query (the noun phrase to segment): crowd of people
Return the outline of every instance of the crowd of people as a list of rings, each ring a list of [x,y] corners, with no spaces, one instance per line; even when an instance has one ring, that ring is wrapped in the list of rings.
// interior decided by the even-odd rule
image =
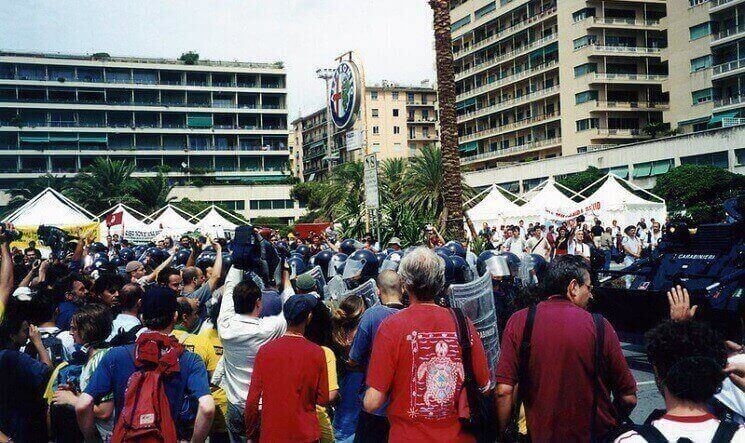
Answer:
[[[724,341],[708,326],[697,321],[686,288],[676,287],[669,291],[670,319],[647,333],[647,353],[667,410],[655,412],[643,425],[633,425],[628,418],[637,401],[637,387],[611,323],[587,310],[594,294],[590,250],[622,250],[634,259],[655,246],[665,228],[655,219],[622,229],[594,222],[590,228],[581,217],[561,225],[519,225],[492,229],[486,223],[478,234],[492,246],[477,256],[468,242],[446,241],[431,227],[420,245],[405,245],[394,236],[382,248],[370,234],[359,240],[340,238],[332,228],[304,239],[293,236],[281,238],[272,230],[240,225],[231,240],[187,236],[134,246],[127,239],[110,236],[104,244],[57,230],[38,233],[52,252],[45,258],[32,241],[23,249],[10,247],[18,237],[12,225],[0,225],[0,442],[151,441],[269,442],[492,441],[745,441],[741,424],[745,416],[745,366],[739,344]],[[502,348],[495,366],[489,361],[479,328],[485,318],[468,319],[451,306],[452,288],[480,279],[491,280],[494,314]],[[373,281],[374,297],[360,294]]]

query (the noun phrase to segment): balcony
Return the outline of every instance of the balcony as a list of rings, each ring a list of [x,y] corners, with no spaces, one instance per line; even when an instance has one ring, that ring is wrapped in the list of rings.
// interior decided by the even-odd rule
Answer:
[[[260,86],[258,83],[232,82],[213,82],[215,83],[192,81],[187,82],[179,81],[157,80],[125,78],[105,78],[84,77],[62,78],[65,80],[60,82],[60,78],[45,76],[47,75],[35,76],[14,75],[2,78],[2,80],[36,81],[45,82],[52,82],[56,84],[77,83],[89,84],[93,83],[97,84],[130,85],[159,86],[172,86],[193,87],[216,88],[241,88],[284,89],[283,85],[276,83],[266,83]]]
[[[552,68],[558,68],[558,60],[553,60],[549,62],[539,65],[527,70],[502,78],[478,87],[463,93],[457,95],[457,100],[464,100],[480,94],[486,92],[493,90],[501,86],[504,86],[546,71]]]
[[[435,141],[439,140],[439,137],[433,134],[426,134],[428,135],[420,134],[409,134],[408,140],[413,141]]]
[[[513,154],[552,147],[561,146],[561,137],[532,142],[517,146],[515,146],[505,149],[499,149],[495,151],[483,153],[471,156],[461,158],[461,164],[464,165],[485,161]]]
[[[511,51],[485,60],[478,64],[471,67],[471,68],[455,73],[455,80],[458,81],[470,75],[490,68],[496,66],[502,62],[517,57],[537,48],[551,43],[557,40],[557,34],[556,32],[551,35],[547,36]]]
[[[194,102],[190,103],[163,101],[113,101],[91,100],[59,100],[37,99],[24,99],[2,98],[0,102],[19,103],[67,104],[109,106],[119,107],[128,106],[147,106],[171,108],[168,110],[178,110],[178,108],[209,108],[232,109],[280,110],[284,109],[275,104],[260,106],[255,103],[250,103],[228,104],[223,102],[211,103]]]
[[[712,36],[711,46],[719,45],[730,42],[736,40],[745,36],[745,24],[741,24],[731,28],[725,29]]]
[[[594,103],[595,111],[662,111],[670,109],[669,103],[663,102],[648,102],[640,101],[636,102],[620,101],[596,101],[587,103]]]
[[[716,112],[720,108],[738,107],[741,105],[745,104],[745,94],[728,97],[717,100],[714,101],[714,109]]]
[[[529,127],[538,124],[560,119],[560,113],[558,112],[548,114],[544,114],[524,119],[519,121],[496,127],[483,130],[469,134],[464,135],[459,137],[459,143],[463,143],[490,137]]]
[[[656,84],[667,79],[668,75],[646,74],[641,74],[609,73],[594,73],[592,79],[591,83],[649,83]]]
[[[134,125],[130,122],[111,122],[107,124],[100,123],[78,122],[34,122],[24,123],[19,127],[15,124],[5,121],[0,121],[0,127],[9,126],[19,129],[36,129],[49,130],[55,128],[65,128],[92,129],[92,132],[97,132],[109,130],[113,130],[118,133],[121,132],[121,128],[129,128],[133,130],[163,130],[176,129],[182,132],[183,130],[196,131],[235,130],[287,130],[285,126],[271,125],[266,125],[262,126],[254,125],[216,125],[205,127],[191,127],[185,124],[165,124],[161,125],[153,124],[136,124]]]
[[[432,125],[436,123],[436,119],[432,117],[428,117],[430,118],[407,118],[407,123],[410,124],[417,124]]]
[[[559,85],[547,88],[519,97],[514,98],[510,100],[506,100],[487,107],[483,108],[458,116],[457,121],[459,123],[496,112],[501,111],[535,100],[547,97],[559,93]]]
[[[412,107],[423,106],[430,107],[434,107],[435,103],[434,100],[430,101],[425,101],[407,100],[406,102],[406,106]]]
[[[589,48],[592,52],[601,53],[591,55],[601,55],[622,56],[626,55],[631,56],[647,56],[651,55],[658,56],[664,48],[654,47],[619,46],[613,45],[588,45],[580,49]]]
[[[591,17],[586,20],[587,28],[600,27],[635,29],[662,30],[662,28],[659,20],[630,19],[620,18],[598,17]]]
[[[523,21],[496,33],[491,36],[477,42],[468,47],[454,53],[454,59],[460,58],[479,49],[483,48],[502,39],[507,36],[513,34],[529,27],[556,14],[556,7],[553,6]]]
[[[649,138],[649,136],[643,133],[639,129],[627,128],[597,128],[597,135],[608,138],[637,138],[641,137],[645,138]]]
[[[745,59],[741,59],[717,65],[712,68],[712,79],[722,78],[731,75],[739,74],[741,70],[745,69]]]
[[[718,12],[745,2],[745,0],[710,0],[709,12],[712,13]]]

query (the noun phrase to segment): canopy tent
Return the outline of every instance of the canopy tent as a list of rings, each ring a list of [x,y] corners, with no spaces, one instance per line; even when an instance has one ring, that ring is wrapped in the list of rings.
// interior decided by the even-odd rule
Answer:
[[[103,243],[108,235],[119,235],[120,237],[126,237],[125,230],[131,231],[134,230],[142,230],[147,229],[147,222],[152,221],[149,217],[130,207],[124,204],[120,203],[98,214],[98,218],[102,220],[100,224],[100,239]],[[106,216],[115,215],[121,213],[121,222],[111,226],[107,226]]]
[[[478,231],[485,221],[491,226],[503,224],[503,214],[513,212],[520,207],[504,195],[513,195],[517,200],[517,196],[497,185],[493,185],[470,201],[472,201],[481,196],[483,193],[488,192],[479,202],[466,212]]]
[[[227,218],[228,217],[242,224],[249,224],[244,220],[242,220],[219,207],[213,204],[196,215],[194,218],[197,218],[204,214],[202,218],[196,223],[196,227],[202,234],[214,237],[225,237],[225,233],[232,235],[235,231],[238,225]]]
[[[169,204],[151,214],[147,217],[152,218],[152,222],[147,226],[152,229],[157,228],[163,229],[164,232],[169,235],[180,235],[195,229],[195,225],[187,220],[194,218],[194,216]]]
[[[600,219],[604,226],[610,226],[615,219],[622,228],[630,225],[634,225],[642,218],[649,220],[653,218],[661,223],[665,220],[667,213],[666,203],[663,199],[611,173],[583,189],[580,193],[585,192],[604,180],[606,180],[599,188],[579,204],[588,218],[593,217]],[[649,200],[641,197],[628,189],[622,183],[633,189],[641,192],[650,197]]]
[[[37,227],[41,225],[51,225],[59,227],[68,227],[85,225],[98,221],[96,216],[55,190],[49,187],[5,217],[3,221],[21,227]]]
[[[567,216],[576,210],[578,204],[564,193],[561,189],[568,191],[573,197],[577,196],[582,197],[575,192],[556,182],[552,178],[548,178],[537,186],[520,197],[528,202],[527,203],[514,209],[514,210],[504,214],[504,221],[508,224],[516,224],[521,220],[527,223],[536,222],[543,222],[547,220],[556,220],[570,218]]]

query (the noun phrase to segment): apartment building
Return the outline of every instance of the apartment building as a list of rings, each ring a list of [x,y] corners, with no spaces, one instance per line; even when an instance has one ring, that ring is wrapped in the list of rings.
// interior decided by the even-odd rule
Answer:
[[[327,150],[329,124],[327,122],[327,112],[325,107],[305,116],[300,117],[292,122],[293,136],[302,148],[302,152],[298,156],[302,158],[302,169],[296,176],[311,180],[321,177],[327,172],[329,161],[333,164],[360,160],[365,154],[376,153],[379,160],[412,156],[428,145],[439,146],[439,131],[437,97],[436,90],[426,81],[417,86],[404,86],[389,82],[365,86],[358,116],[351,129],[339,130],[332,126],[331,153]]]
[[[564,0],[558,9],[556,0],[460,0],[452,4],[451,16],[461,160],[466,170],[486,169],[505,164],[569,155],[645,138],[644,126],[663,120],[663,112],[668,106],[667,94],[662,92],[661,85],[667,74],[667,67],[660,59],[660,53],[667,45],[666,36],[659,20],[665,16],[665,0],[636,1]]]
[[[711,47],[713,116],[711,124],[719,124],[723,126],[745,123],[745,3],[741,0],[712,0],[707,2],[709,7],[711,39]]]
[[[99,156],[134,162],[137,176],[148,176],[162,170],[175,184],[183,184],[199,176],[204,183],[247,184],[279,182],[289,177],[285,72],[281,63],[255,63],[200,60],[193,64],[167,59],[111,57],[106,54],[89,56],[0,52],[0,189],[7,189],[46,173],[62,176],[73,176]]]

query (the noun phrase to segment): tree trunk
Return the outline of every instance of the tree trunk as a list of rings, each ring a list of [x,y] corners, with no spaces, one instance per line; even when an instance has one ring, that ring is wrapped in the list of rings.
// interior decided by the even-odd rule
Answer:
[[[444,234],[447,240],[464,238],[461,179],[455,103],[455,95],[454,64],[452,50],[449,0],[428,0],[433,10],[433,25],[435,36],[437,81],[439,108],[440,136],[443,167],[443,182],[445,202],[448,214]]]

